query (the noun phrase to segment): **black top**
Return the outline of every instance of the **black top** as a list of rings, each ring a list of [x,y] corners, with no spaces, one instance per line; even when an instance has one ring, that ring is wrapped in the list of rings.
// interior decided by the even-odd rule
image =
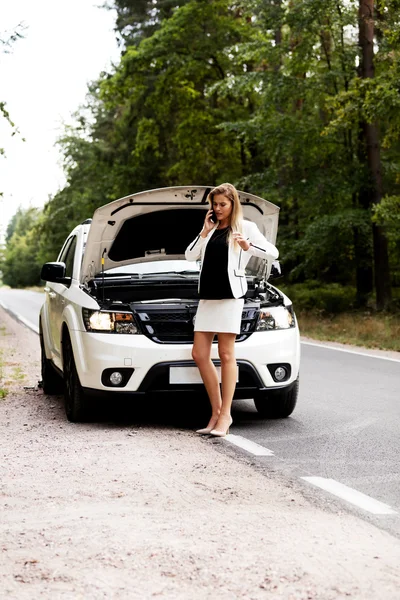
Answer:
[[[207,245],[204,257],[200,279],[200,299],[226,299],[234,297],[231,288],[228,276],[228,249],[227,237],[230,227],[220,229],[215,229]]]

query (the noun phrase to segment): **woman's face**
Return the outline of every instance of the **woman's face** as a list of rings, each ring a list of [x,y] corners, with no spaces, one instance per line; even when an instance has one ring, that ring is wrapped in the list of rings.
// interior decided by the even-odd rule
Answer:
[[[231,201],[228,198],[221,194],[214,196],[212,202],[212,207],[217,217],[218,221],[222,221],[229,220],[231,215],[233,206]]]

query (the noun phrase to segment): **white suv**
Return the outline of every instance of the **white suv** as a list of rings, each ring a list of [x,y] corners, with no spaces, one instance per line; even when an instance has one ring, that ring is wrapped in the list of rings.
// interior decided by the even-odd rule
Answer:
[[[57,261],[43,265],[41,277],[46,283],[46,298],[40,313],[40,336],[42,355],[42,383],[45,394],[58,393],[64,389],[66,415],[73,422],[88,418],[88,396],[115,393],[139,398],[151,393],[184,391],[188,394],[204,389],[196,366],[192,359],[193,326],[198,300],[199,263],[185,261],[184,251],[201,229],[208,206],[206,199],[211,188],[202,186],[157,189],[134,194],[97,209],[92,218],[75,227],[64,243]],[[299,332],[291,301],[281,292],[267,282],[274,265],[252,256],[246,271],[248,286],[242,317],[241,331],[236,340],[238,376],[235,398],[253,398],[258,412],[266,417],[287,417],[294,409],[298,396],[300,351]],[[268,241],[275,243],[278,224],[279,208],[264,199],[239,191],[245,219],[255,222]],[[217,367],[219,363],[216,343],[212,357]]]

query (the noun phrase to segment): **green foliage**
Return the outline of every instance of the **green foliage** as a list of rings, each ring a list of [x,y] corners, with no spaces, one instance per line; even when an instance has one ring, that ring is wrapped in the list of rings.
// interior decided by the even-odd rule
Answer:
[[[241,168],[241,148],[234,136],[219,128],[222,118],[230,112],[237,116],[243,111],[238,106],[208,95],[208,90],[213,83],[222,80],[233,65],[226,51],[246,35],[246,22],[229,17],[229,1],[218,0],[212,3],[193,1],[186,3],[161,24],[152,36],[128,47],[115,74],[101,83],[101,97],[107,109],[115,115],[114,121],[118,134],[120,127],[124,132],[124,144],[130,148],[126,166],[130,176],[135,182],[136,189],[147,188],[150,181],[162,185],[200,181],[204,182],[204,174],[207,173],[207,183],[215,183],[217,178],[233,179]]]
[[[0,254],[0,269],[3,283],[12,287],[24,287],[40,283],[40,269],[41,265],[38,258],[39,244],[39,240],[35,228],[39,220],[40,213],[38,209],[32,208],[24,210],[20,208],[10,223],[7,232],[7,244],[4,251]]]
[[[373,207],[373,220],[378,224],[385,227],[389,243],[391,258],[391,267],[393,283],[395,285],[400,286],[400,195],[391,196],[387,195],[383,199],[380,204]]]
[[[240,47],[250,63],[250,68],[218,86],[219,93],[237,90],[237,101],[244,91],[249,93],[259,92],[251,118],[240,122],[227,121],[222,126],[243,139],[251,155],[256,157],[249,172],[239,183],[281,205],[280,233],[281,253],[290,266],[293,280],[314,277],[329,281],[356,282],[360,287],[359,301],[366,298],[365,289],[372,289],[372,268],[373,262],[371,208],[375,186],[366,139],[366,124],[381,123],[383,136],[382,156],[387,184],[399,185],[394,176],[400,155],[394,147],[397,129],[400,123],[397,66],[398,60],[387,34],[396,21],[392,7],[383,2],[379,33],[380,48],[376,60],[376,78],[363,79],[359,66],[363,49],[357,45],[358,2],[301,0],[294,2],[251,2],[256,18],[252,20],[255,31],[254,42]]]
[[[359,36],[358,1],[330,0],[237,0],[113,0],[117,15],[116,31],[121,43],[121,57],[110,73],[103,73],[89,87],[86,104],[77,111],[75,126],[66,130],[61,140],[67,184],[46,204],[43,213],[32,226],[38,240],[32,254],[40,262],[54,260],[67,234],[76,224],[90,216],[98,206],[137,191],[163,186],[203,183],[212,185],[228,180],[281,206],[278,246],[292,285],[317,280],[325,291],[320,296],[324,311],[352,304],[355,285],[358,302],[367,301],[372,292],[374,258],[372,229],[373,219],[388,231],[392,284],[400,281],[399,223],[400,171],[400,103],[397,84],[400,79],[400,31],[395,0],[380,0],[374,19],[377,32],[372,77],[365,77]],[[383,199],[379,204],[374,196],[376,185],[370,165],[365,133],[367,126],[374,126],[379,133]],[[16,220],[11,222],[7,234],[7,256],[32,252],[32,241],[27,230],[16,232]],[[350,286],[346,294],[341,286]]]
[[[374,221],[387,227],[396,239],[400,240],[400,194],[395,196],[386,196],[379,205],[374,206]]]
[[[236,44],[246,39],[252,32],[247,20],[240,14],[234,16],[228,0],[209,2],[192,0],[187,2],[166,2],[117,2],[121,15],[129,21],[140,13],[142,17],[135,28],[118,21],[127,46],[112,74],[105,74],[90,86],[87,104],[78,114],[76,128],[70,128],[60,141],[65,158],[64,165],[67,177],[67,185],[45,207],[39,230],[40,244],[39,256],[43,259],[56,255],[62,242],[72,227],[92,214],[96,208],[119,197],[150,188],[198,183],[214,184],[224,180],[236,181],[243,171],[244,149],[236,134],[219,126],[227,117],[236,119],[249,118],[250,107],[226,97],[220,97],[211,90],[214,84],[244,68],[243,63],[233,64],[232,56],[237,55]],[[147,28],[147,15],[155,9],[157,18],[154,27]]]
[[[370,232],[370,221],[369,214],[359,209],[348,209],[335,214],[319,216],[310,222],[304,231],[304,235],[297,241],[287,248],[286,260],[295,265],[290,274],[290,280],[295,281],[301,279],[318,279],[323,282],[335,282],[350,283],[356,267],[356,252],[354,240],[354,230],[357,229],[359,236],[363,238],[363,246],[369,249],[368,256],[372,250],[372,242]],[[302,262],[296,262],[296,256],[304,256]]]
[[[354,287],[342,285],[338,283],[324,284],[317,280],[310,280],[305,283],[300,283],[280,286],[280,289],[289,296],[292,301],[296,311],[302,312],[313,311],[315,316],[319,313],[324,313],[331,314],[345,312],[350,310],[354,307],[356,299],[356,291]]]

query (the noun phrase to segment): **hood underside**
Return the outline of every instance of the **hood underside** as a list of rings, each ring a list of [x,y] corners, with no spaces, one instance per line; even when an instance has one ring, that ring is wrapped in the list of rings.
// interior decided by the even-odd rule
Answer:
[[[149,260],[176,259],[184,258],[185,249],[201,230],[208,207],[207,196],[212,188],[204,186],[162,188],[138,193],[115,201],[96,210],[90,227],[81,272],[81,282],[87,282],[102,271],[102,256],[104,259],[104,270]],[[278,226],[279,207],[259,197],[238,191],[243,210],[244,218],[255,223],[268,241],[275,244]],[[248,266],[248,272],[256,273],[259,269],[261,260],[253,257]]]

